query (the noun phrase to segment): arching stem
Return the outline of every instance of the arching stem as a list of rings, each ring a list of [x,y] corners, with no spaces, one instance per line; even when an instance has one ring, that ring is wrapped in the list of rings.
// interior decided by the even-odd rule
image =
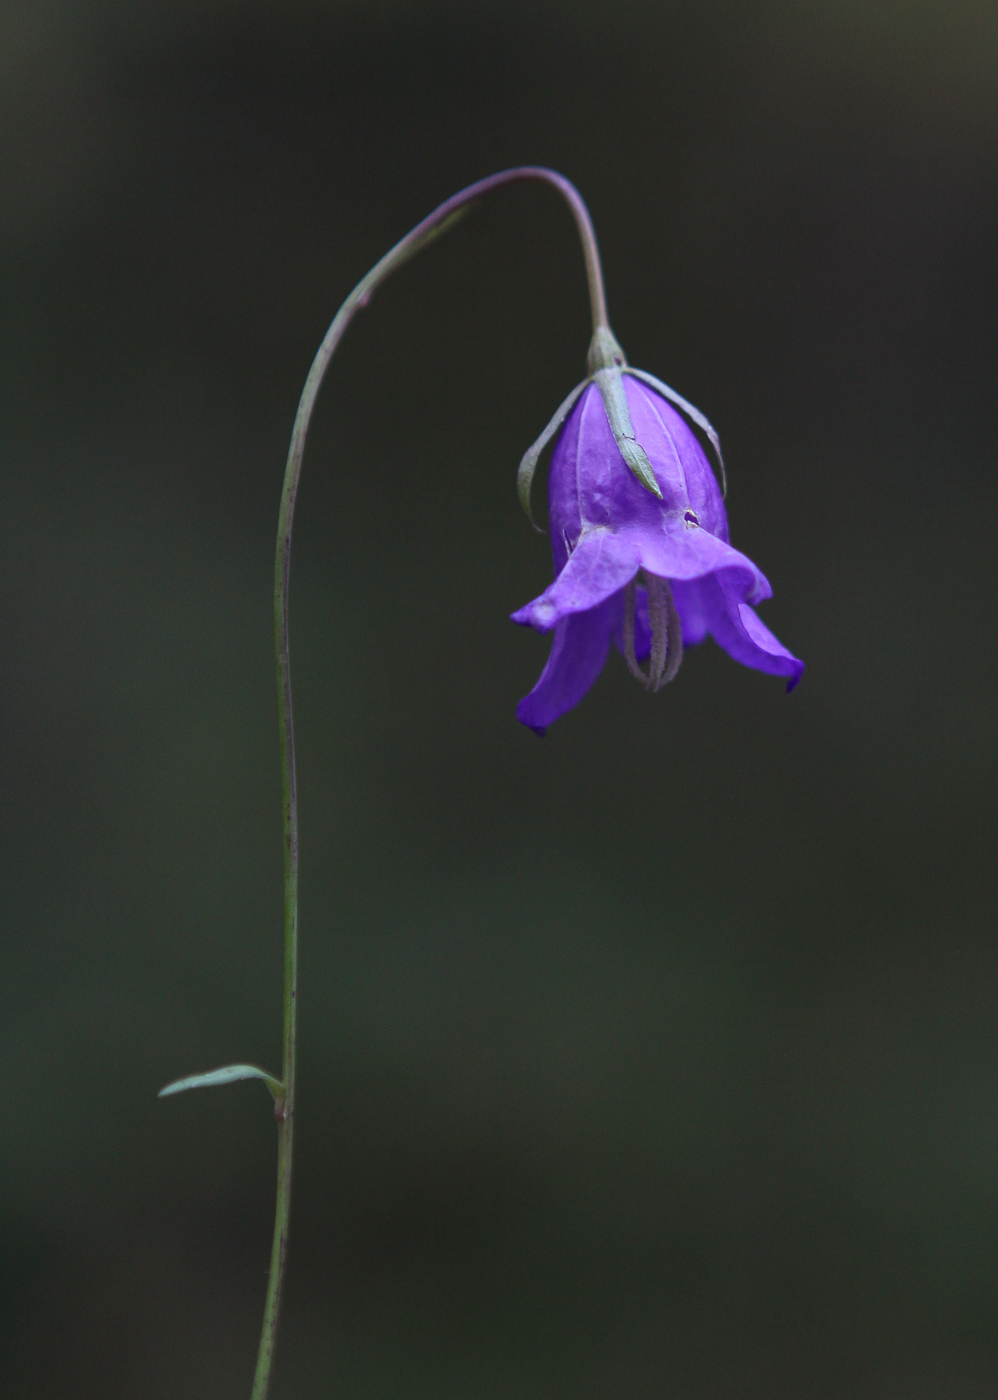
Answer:
[[[277,543],[274,604],[283,814],[284,901],[283,1098],[274,1103],[278,1124],[278,1187],[270,1270],[252,1400],[265,1400],[270,1382],[288,1240],[296,1077],[296,1029],[298,890],[298,829],[288,625],[289,572],[294,508],[309,423],[317,395],[332,356],[357,309],[366,305],[374,291],[388,276],[461,217],[471,203],[497,187],[524,180],[544,182],[554,187],[566,200],[574,216],[583,247],[594,330],[607,326],[606,302],[596,238],[588,211],[575,187],[558,173],[537,166],[507,170],[475,183],[443,203],[388,252],[361,281],[340,308],[317,353],[304,386],[293,429],[280,506]]]

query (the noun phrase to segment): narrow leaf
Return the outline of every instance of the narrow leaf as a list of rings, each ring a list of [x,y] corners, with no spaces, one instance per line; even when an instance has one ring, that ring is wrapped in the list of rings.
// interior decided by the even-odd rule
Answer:
[[[211,1071],[186,1077],[172,1082],[159,1091],[158,1097],[164,1097],[192,1089],[232,1083],[239,1080],[258,1079],[265,1083],[276,1101],[285,1092],[281,1082],[258,1067],[247,1065],[231,1065]]]

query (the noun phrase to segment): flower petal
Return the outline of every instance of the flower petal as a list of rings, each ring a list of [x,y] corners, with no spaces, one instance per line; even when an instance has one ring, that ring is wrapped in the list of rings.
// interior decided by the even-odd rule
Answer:
[[[700,644],[710,632],[710,620],[709,611],[704,598],[705,593],[712,595],[708,587],[709,580],[694,580],[686,582],[673,582],[672,587],[674,600],[682,622],[684,648]]]
[[[718,573],[727,591],[737,598],[755,602],[772,596],[768,581],[748,558],[708,532],[680,521],[633,524],[617,531],[601,527],[584,530],[563,569],[544,593],[513,615],[513,620],[546,633],[564,616],[593,608],[624,587],[641,567],[662,578],[682,582]]]
[[[752,608],[727,592],[716,576],[673,585],[674,599],[683,623],[684,645],[696,644],[709,632],[727,653],[740,663],[769,674],[787,677],[787,691],[793,690],[803,672],[805,664],[793,656],[760,620]]]
[[[631,581],[639,566],[635,540],[624,532],[615,532],[606,528],[594,528],[583,532],[563,569],[545,592],[512,615],[512,620],[522,625],[531,625],[538,631],[547,632],[566,616],[595,608]]]
[[[536,685],[517,707],[517,719],[541,735],[547,727],[576,704],[586,694],[601,672],[606,659],[611,635],[618,623],[622,605],[620,595],[609,598],[599,607],[565,616],[556,626],[552,648],[546,664]]]
[[[726,543],[730,543],[727,519],[721,492],[711,466],[690,426],[676,409],[652,389],[630,375],[625,380],[635,432],[654,462],[664,491],[668,482],[671,505],[685,514],[686,508],[691,507],[700,525]]]
[[[716,454],[720,470],[721,478],[722,498],[726,498],[727,492],[726,471],[721,450],[719,436],[708,419],[693,405],[669,386],[646,371],[627,366],[622,371],[637,378],[674,404],[705,432]]]
[[[755,604],[772,596],[772,590],[766,578],[749,558],[706,530],[679,520],[655,530],[635,529],[637,562],[649,572],[677,582],[713,575],[719,576],[726,590],[741,600]]]

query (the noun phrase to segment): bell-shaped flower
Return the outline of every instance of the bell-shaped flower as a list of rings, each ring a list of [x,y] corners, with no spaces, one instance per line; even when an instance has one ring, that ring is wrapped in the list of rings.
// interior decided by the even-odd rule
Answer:
[[[660,381],[628,367],[609,329],[600,328],[590,349],[590,377],[571,394],[521,463],[520,491],[529,515],[530,481],[542,450],[557,432],[549,476],[549,517],[555,580],[540,596],[512,615],[514,621],[554,635],[552,650],[538,682],[517,708],[517,718],[539,733],[579,701],[601,673],[612,639],[624,656],[630,671],[654,692],[676,676],[684,649],[709,635],[738,662],[797,684],[804,667],[760,621],[752,606],[772,596],[770,584],[753,562],[731,546],[721,490],[696,436],[674,404],[703,429],[719,453],[716,434],[699,412]]]

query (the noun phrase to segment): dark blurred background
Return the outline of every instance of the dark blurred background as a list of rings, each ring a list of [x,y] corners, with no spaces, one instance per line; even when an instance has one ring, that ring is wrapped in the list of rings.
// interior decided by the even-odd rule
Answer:
[[[632,362],[672,382],[719,425],[729,466],[732,535],[775,585],[762,617],[809,666],[794,696],[705,643],[662,696],[644,696],[615,653],[589,698],[540,741],[513,718],[548,649],[507,617],[549,581],[549,548],[522,519],[513,484],[519,456],[582,373],[589,330],[581,257],[567,211],[538,186],[502,191],[385,287],[351,330],[320,398],[299,503],[292,597],[302,821],[301,1073],[292,1247],[275,1398],[916,1400],[998,1394],[998,944],[995,931],[995,238],[998,231],[998,11],[984,3],[392,3],[2,3],[0,7],[0,439],[3,482],[0,1057],[0,1391],[16,1400],[225,1400],[249,1395],[269,1255],[276,1147],[268,1096],[256,1083],[157,1102],[167,1079],[238,1059],[280,1066],[281,862],[270,590],[277,505],[291,421],[311,357],[341,299],[394,240],[461,185],[521,161],[561,168],[589,201],[603,250],[612,322]]]

